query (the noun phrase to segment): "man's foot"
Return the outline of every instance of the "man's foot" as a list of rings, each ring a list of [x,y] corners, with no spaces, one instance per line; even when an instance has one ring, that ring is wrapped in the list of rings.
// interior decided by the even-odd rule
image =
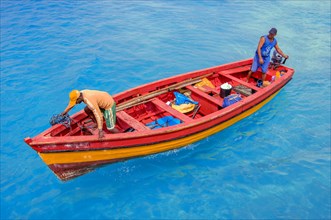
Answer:
[[[266,87],[270,85],[270,82],[268,81],[263,81],[263,87]]]

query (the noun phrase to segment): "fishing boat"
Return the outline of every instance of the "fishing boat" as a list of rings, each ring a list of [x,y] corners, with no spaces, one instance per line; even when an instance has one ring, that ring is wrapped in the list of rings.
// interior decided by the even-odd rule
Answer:
[[[252,74],[250,80],[246,82],[247,76],[252,64],[252,58],[175,76],[146,84],[120,93],[113,96],[117,106],[116,115],[117,119],[116,126],[118,133],[110,133],[104,124],[105,137],[99,139],[97,130],[94,123],[83,110],[71,116],[71,122],[69,126],[57,124],[44,131],[33,138],[28,137],[23,140],[39,154],[41,158],[56,175],[62,180],[67,180],[89,172],[99,166],[129,159],[158,153],[186,146],[221,131],[242,119],[254,113],[275,97],[280,90],[291,80],[295,70],[280,64],[275,68],[270,68],[266,76],[266,81],[271,82],[266,86],[259,86],[258,82],[262,75],[259,71]],[[172,107],[176,92],[185,95],[198,104],[190,111],[181,111]],[[228,105],[223,105],[233,96],[240,97]],[[160,119],[174,121],[176,122],[159,124]],[[226,82],[232,89],[225,91],[222,87]],[[224,91],[229,93],[224,95]]]

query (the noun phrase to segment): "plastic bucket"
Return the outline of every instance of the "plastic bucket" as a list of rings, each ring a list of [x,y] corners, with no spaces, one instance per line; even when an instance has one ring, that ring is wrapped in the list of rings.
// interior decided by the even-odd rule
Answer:
[[[224,98],[229,95],[231,94],[232,87],[229,83],[225,83],[221,85],[220,95],[223,99]]]
[[[231,94],[232,88],[230,89],[225,89],[221,88],[220,96],[223,98],[224,98],[229,95]]]

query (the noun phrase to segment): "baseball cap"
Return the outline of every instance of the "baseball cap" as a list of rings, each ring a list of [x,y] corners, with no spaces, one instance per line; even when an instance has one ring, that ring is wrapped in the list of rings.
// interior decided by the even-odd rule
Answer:
[[[69,94],[69,96],[70,100],[67,108],[68,108],[72,107],[76,105],[76,102],[80,95],[80,92],[77,90],[72,90]]]
[[[271,34],[272,34],[276,35],[277,33],[277,29],[275,28],[271,28],[269,32]]]

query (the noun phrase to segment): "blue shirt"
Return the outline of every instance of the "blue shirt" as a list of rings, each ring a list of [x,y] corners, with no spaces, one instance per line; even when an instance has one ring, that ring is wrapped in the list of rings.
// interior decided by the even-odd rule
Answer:
[[[261,48],[261,56],[264,58],[270,58],[270,53],[273,48],[277,43],[277,41],[275,37],[272,42],[271,42],[267,36],[267,35],[264,36],[265,40],[265,41],[262,47]],[[258,58],[258,54],[256,50],[256,55]]]

